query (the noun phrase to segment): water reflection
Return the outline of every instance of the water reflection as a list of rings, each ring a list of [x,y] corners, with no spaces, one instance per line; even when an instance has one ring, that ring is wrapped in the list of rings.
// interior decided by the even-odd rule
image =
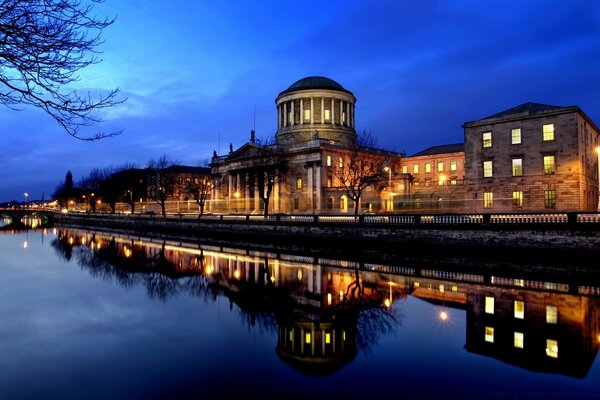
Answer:
[[[359,352],[369,352],[383,336],[399,328],[402,323],[402,303],[410,296],[435,304],[440,312],[435,317],[443,323],[451,322],[451,309],[466,309],[466,350],[530,370],[559,374],[579,378],[585,377],[595,359],[600,343],[600,285],[586,278],[540,281],[515,277],[500,276],[499,272],[473,273],[381,264],[205,245],[76,230],[60,230],[52,244],[57,253],[66,260],[74,259],[93,276],[118,282],[125,287],[143,286],[150,297],[164,301],[174,296],[188,295],[211,301],[222,295],[240,310],[240,319],[250,326],[258,326],[277,334],[276,353],[282,361],[306,375],[327,375],[352,362]]]

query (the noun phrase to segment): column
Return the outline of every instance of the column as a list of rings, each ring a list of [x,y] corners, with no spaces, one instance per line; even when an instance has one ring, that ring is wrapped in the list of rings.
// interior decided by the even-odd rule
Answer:
[[[352,118],[351,119],[351,127],[355,128],[355,108],[354,104],[352,104],[351,109]]]
[[[311,294],[314,293],[314,272],[315,274],[314,268],[308,268],[307,284],[308,290]]]
[[[283,115],[284,121],[284,126],[287,126],[288,123],[287,118],[287,104],[285,101],[283,105],[284,113],[284,117]]]
[[[313,167],[311,164],[307,169],[307,186],[308,206],[309,210],[313,211],[314,210],[313,199],[313,190],[314,192],[313,183]]]
[[[311,95],[310,101],[311,99],[310,112],[310,123],[313,124],[314,122],[314,100],[312,96]]]
[[[316,205],[315,209],[318,214],[321,210],[321,195],[322,191],[321,182],[321,167],[320,163],[316,163],[315,174],[315,178],[316,184],[315,182],[316,192]]]
[[[278,124],[278,129],[282,128],[281,127],[281,105],[279,105],[277,106]]]
[[[245,191],[244,195],[245,211],[249,211],[250,209],[250,188],[249,173],[245,173]]]
[[[279,191],[280,187],[279,183],[279,179],[276,177],[274,182],[273,195],[273,209],[276,213],[280,211],[279,203],[280,199],[280,193]]]
[[[340,105],[339,120],[339,124],[343,126],[344,125],[343,118],[343,100],[340,100]]]
[[[230,210],[231,210],[232,205],[233,193],[233,175],[232,177],[231,173],[228,173],[228,200],[227,209]]]
[[[293,125],[294,125],[295,119],[295,115],[294,102],[292,99],[291,104],[291,109],[290,124]]]
[[[239,196],[241,196],[241,177],[239,173],[236,174],[235,189],[234,197],[235,211],[238,212],[240,207]],[[237,193],[238,197],[235,196],[235,193]]]
[[[321,97],[321,124],[324,124],[324,99],[325,98]]]
[[[260,206],[259,190],[258,179],[258,174],[255,173],[254,178],[255,176],[254,193],[254,208],[257,213],[258,213]]]
[[[304,122],[303,107],[303,99],[300,99],[300,123],[302,126]]]
[[[315,280],[315,285],[314,294],[321,294],[322,280],[322,266],[319,264],[315,264],[314,267],[314,271],[316,279]]]
[[[334,125],[334,119],[335,121],[334,112],[334,100],[332,97],[331,102],[331,110],[330,114],[331,120],[331,124]]]
[[[350,121],[350,106],[349,102],[346,102],[346,126],[351,126]]]

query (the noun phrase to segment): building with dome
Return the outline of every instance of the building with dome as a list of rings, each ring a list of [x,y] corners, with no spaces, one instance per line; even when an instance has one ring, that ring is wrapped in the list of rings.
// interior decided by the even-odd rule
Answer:
[[[348,191],[343,181],[350,181],[354,178],[342,177],[361,160],[362,171],[356,171],[364,174],[367,169],[372,176],[369,183],[363,187],[358,200],[360,211],[392,208],[386,201],[390,198],[392,177],[397,174],[403,154],[376,148],[361,142],[355,130],[355,107],[356,99],[353,93],[330,78],[314,76],[300,79],[278,94],[275,100],[277,113],[277,129],[273,143],[260,143],[252,131],[249,141],[235,151],[231,145],[229,154],[223,155],[214,154],[211,163],[211,170],[214,180],[211,202],[212,211],[254,214],[262,214],[267,206],[269,212],[300,213],[339,213],[352,212],[354,204],[352,193]],[[380,179],[389,175],[390,179]]]

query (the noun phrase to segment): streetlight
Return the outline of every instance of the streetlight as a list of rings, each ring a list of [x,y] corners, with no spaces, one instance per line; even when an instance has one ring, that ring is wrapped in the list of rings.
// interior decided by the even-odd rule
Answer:
[[[443,210],[443,206],[444,188],[444,184],[446,180],[446,176],[445,175],[441,175],[440,177],[439,175],[439,183],[441,186],[441,191],[440,206]]]
[[[600,146],[599,146],[594,149],[596,150],[598,157],[598,162],[597,160],[598,168],[598,205],[597,210],[600,211]]]
[[[393,198],[391,180],[392,172],[392,168],[389,166],[385,166],[384,169],[385,172],[388,172],[388,179],[389,177],[388,183],[389,197],[390,197],[389,201],[389,205],[388,209],[389,211],[393,211]]]
[[[26,192],[24,193],[25,199],[25,207],[27,210],[28,206],[28,198],[29,194]]]

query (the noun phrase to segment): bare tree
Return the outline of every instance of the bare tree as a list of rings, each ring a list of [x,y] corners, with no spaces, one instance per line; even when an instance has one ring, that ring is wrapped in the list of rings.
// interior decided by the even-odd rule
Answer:
[[[99,197],[99,190],[101,183],[105,178],[104,172],[97,168],[93,168],[88,175],[80,180],[77,185],[83,198],[89,205],[91,211],[95,213],[96,211],[97,202]]]
[[[289,168],[287,162],[281,153],[272,148],[263,148],[261,153],[250,156],[241,164],[257,177],[256,184],[256,189],[259,197],[263,203],[263,215],[266,217],[269,213],[269,204],[270,198],[277,181],[281,186],[285,181],[285,177],[286,173]]]
[[[94,98],[89,94],[81,94],[72,89],[72,85],[79,80],[77,73],[85,67],[99,62],[97,47],[103,43],[100,37],[102,30],[114,23],[114,19],[98,19],[93,13],[94,4],[103,0],[0,0],[0,104],[16,110],[25,105],[33,106],[43,110],[57,121],[69,135],[82,140],[94,140],[119,134],[121,132],[101,133],[90,136],[80,136],[80,129],[101,121],[96,111],[111,107],[124,101],[117,99],[118,88]]]
[[[213,184],[210,175],[204,175],[197,178],[187,181],[185,189],[186,193],[188,194],[195,200],[199,207],[199,218],[203,216],[206,201],[212,192]]]
[[[151,159],[148,163],[147,175],[148,193],[148,197],[160,205],[163,217],[166,217],[166,210],[165,206],[168,198],[173,195],[175,186],[175,173],[172,168],[176,163],[166,154],[156,159]]]
[[[334,175],[347,195],[354,203],[354,211],[355,217],[358,216],[360,200],[363,192],[366,188],[375,184],[384,178],[384,172],[381,157],[372,154],[370,150],[376,146],[376,139],[369,133],[364,132],[359,134],[355,142],[351,145],[348,157],[341,165],[337,165],[333,172]]]

